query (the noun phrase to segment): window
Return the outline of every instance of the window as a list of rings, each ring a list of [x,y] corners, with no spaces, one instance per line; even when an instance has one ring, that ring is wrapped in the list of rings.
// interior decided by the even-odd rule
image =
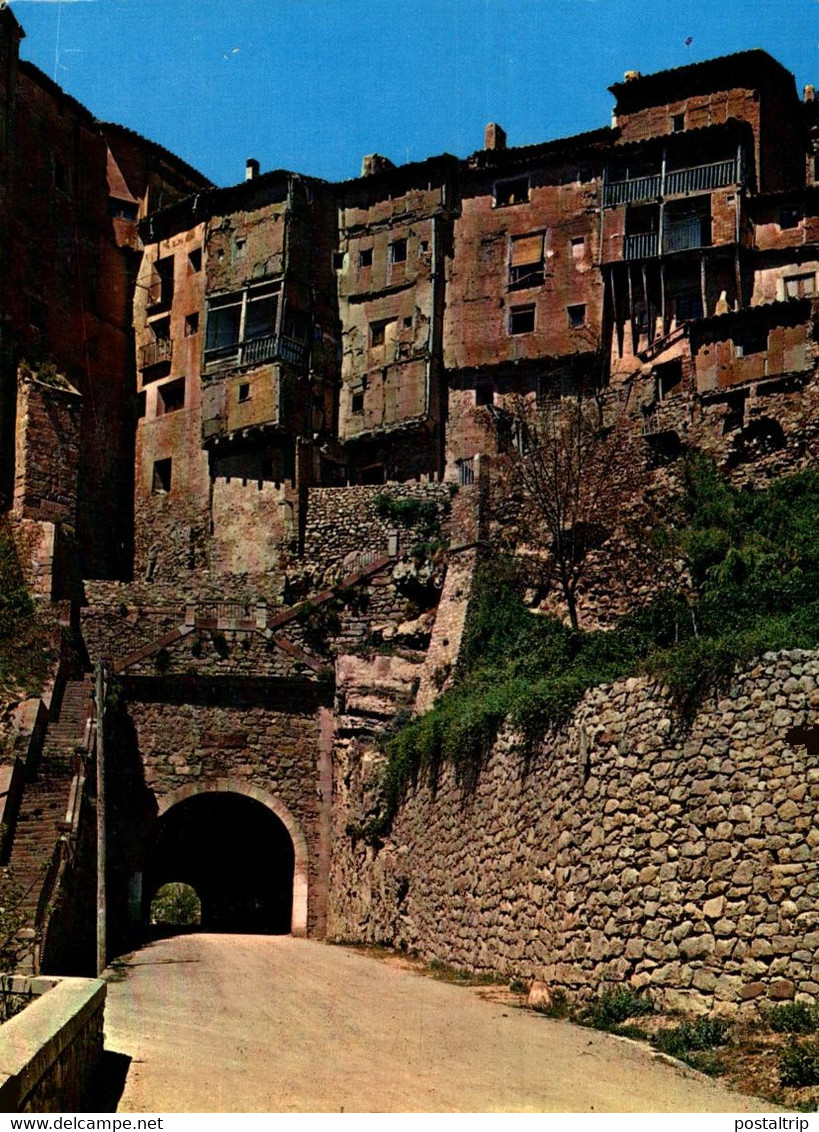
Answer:
[[[734,335],[736,357],[744,357],[763,352],[767,350],[767,329],[763,327],[748,327]]]
[[[343,271],[345,264],[345,253],[337,251],[333,253],[332,262],[334,271]]]
[[[373,261],[373,248],[362,250],[359,255],[359,264],[360,268],[371,268]]]
[[[509,318],[509,335],[515,335],[529,333],[533,332],[535,328],[535,304],[529,304],[525,306],[514,307],[510,309]]]
[[[570,246],[572,258],[574,260],[578,260],[584,258],[585,252],[585,245],[586,241],[584,236],[579,236],[570,238]]]
[[[475,407],[490,406],[494,404],[494,388],[491,382],[476,382],[475,393]]]
[[[188,255],[188,265],[191,272],[196,273],[200,272],[202,267],[202,252],[201,248],[194,248]]]
[[[682,361],[677,359],[657,366],[654,371],[657,398],[660,402],[678,394],[682,391]]]
[[[109,196],[108,203],[108,215],[113,218],[118,218],[130,221],[136,221],[138,217],[138,205],[136,201],[131,201]]]
[[[185,381],[183,377],[157,387],[157,404],[156,415],[160,416],[183,408],[185,403]]]
[[[146,395],[145,391],[142,391],[137,394],[136,401],[136,411],[137,419],[143,419],[146,415]]]
[[[570,328],[579,328],[585,325],[586,321],[586,304],[575,304],[567,307],[567,311]]]
[[[170,492],[171,488],[172,468],[172,459],[169,458],[161,460],[155,461],[153,467],[152,490],[152,494],[162,494]]]
[[[208,300],[205,352],[205,360],[236,359],[240,353],[240,346],[246,343],[272,337],[275,333],[280,287],[279,282],[267,282],[252,285],[243,290],[215,296]]]
[[[187,337],[197,334],[199,330],[199,314],[197,311],[186,316],[184,331],[186,337]]]
[[[70,181],[68,168],[66,164],[58,159],[54,157],[53,170],[53,183],[55,188],[62,192],[67,194],[70,190]]]
[[[372,347],[377,347],[386,346],[394,341],[396,324],[396,319],[390,319],[371,323],[370,326],[370,343]]]
[[[424,254],[428,252],[429,248],[429,241],[423,239],[420,243],[420,252]]]
[[[784,278],[784,290],[785,298],[789,299],[794,298],[801,298],[816,294],[816,276],[815,272],[810,272]]]
[[[238,390],[237,399],[239,403],[245,402],[250,399],[250,383],[239,383]]]
[[[247,243],[245,238],[236,238],[234,246],[235,258],[243,258],[246,252]]]
[[[412,316],[406,316],[403,320],[403,324],[405,328],[411,328],[413,325],[413,320]]]
[[[679,322],[702,318],[703,314],[702,299],[700,292],[691,291],[679,294],[674,299],[674,306],[676,321]]]
[[[790,206],[781,209],[779,213],[779,227],[784,230],[798,227],[800,219],[799,209],[795,207]]]
[[[352,393],[352,411],[354,414],[363,413],[364,407],[364,393],[362,392]]]
[[[390,262],[394,264],[406,262],[407,256],[407,239],[401,238],[390,243]]]
[[[525,235],[511,238],[509,273],[509,289],[520,289],[542,285],[544,281],[544,232],[533,235]]]
[[[149,288],[148,301],[148,306],[166,308],[171,306],[174,292],[174,257],[170,256],[158,258],[153,265],[151,281]]]
[[[682,132],[685,128],[685,113],[678,113],[671,116],[671,128],[672,132]]]
[[[499,182],[493,187],[494,207],[503,207],[529,201],[529,177],[523,177],[512,180]]]

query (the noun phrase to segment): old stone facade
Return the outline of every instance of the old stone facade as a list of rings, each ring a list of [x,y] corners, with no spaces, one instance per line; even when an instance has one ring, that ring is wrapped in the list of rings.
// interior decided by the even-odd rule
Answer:
[[[105,665],[109,693],[102,723],[106,754],[109,948],[124,947],[149,920],[152,894],[170,879],[195,885],[207,925],[388,941],[465,967],[550,979],[585,995],[600,981],[631,980],[698,1009],[819,992],[813,969],[811,742],[817,660],[799,655],[769,658],[685,736],[676,733],[659,691],[639,682],[590,692],[569,728],[525,761],[509,737],[500,742],[468,798],[445,770],[434,791],[422,784],[398,814],[392,838],[377,853],[358,836],[372,810],[378,736],[405,713],[426,710],[454,678],[477,562],[498,530],[499,452],[525,440],[513,427],[512,400],[521,396],[543,409],[593,392],[605,424],[625,421],[661,493],[686,447],[704,449],[737,481],[754,483],[816,462],[819,113],[810,88],[798,99],[791,74],[760,50],[615,83],[613,124],[578,136],[514,148],[498,124],[487,126],[483,148],[464,160],[446,154],[400,167],[372,153],[357,178],[337,184],[248,162],[244,182],[216,189],[180,159],[125,129],[98,121],[18,55],[22,28],[0,4],[0,224],[0,386],[0,488],[17,524],[33,526],[31,572],[42,599],[70,597],[76,637],[64,668]],[[652,578],[622,574],[608,546],[579,596],[582,622],[604,624],[651,592]]]

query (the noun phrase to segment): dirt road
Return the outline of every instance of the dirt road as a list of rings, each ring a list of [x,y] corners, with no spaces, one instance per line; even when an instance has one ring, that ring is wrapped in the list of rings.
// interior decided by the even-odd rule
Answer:
[[[640,1048],[606,1035],[481,999],[474,991],[441,983],[343,949],[288,937],[242,936],[196,934],[155,942],[115,965],[106,1008],[106,1048],[132,1058],[118,1111],[127,1112],[682,1111],[770,1111],[763,1103],[729,1092],[699,1076],[683,1074]]]

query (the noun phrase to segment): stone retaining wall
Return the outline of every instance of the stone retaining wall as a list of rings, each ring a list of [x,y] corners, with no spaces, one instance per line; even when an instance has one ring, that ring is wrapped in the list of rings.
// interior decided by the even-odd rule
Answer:
[[[446,767],[434,787],[422,784],[408,798],[384,847],[374,849],[348,836],[345,812],[366,812],[372,753],[359,753],[360,766],[337,765],[337,825],[329,930],[334,937],[388,943],[462,968],[544,980],[582,999],[605,983],[646,987],[668,1006],[733,1015],[767,998],[819,1001],[819,655],[794,651],[767,655],[751,670],[737,677],[723,698],[704,707],[687,732],[678,725],[661,690],[640,678],[589,691],[568,726],[527,756],[507,734],[496,743],[473,791],[464,792]]]
[[[0,1027],[0,1112],[81,1112],[81,1103],[91,1076],[103,1052],[103,1020],[106,986],[101,980],[69,978],[25,978],[17,976],[8,980],[12,992],[36,996],[21,1012]]]

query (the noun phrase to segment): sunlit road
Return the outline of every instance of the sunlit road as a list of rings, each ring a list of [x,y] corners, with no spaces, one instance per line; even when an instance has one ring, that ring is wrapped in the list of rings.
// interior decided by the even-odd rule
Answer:
[[[340,948],[293,938],[196,934],[154,942],[116,965],[106,1008],[106,1048],[131,1058],[119,1112],[188,1112],[621,1111],[764,1111],[763,1103],[728,1092],[705,1079],[680,1072],[630,1043],[478,998],[476,992],[441,983]]]

